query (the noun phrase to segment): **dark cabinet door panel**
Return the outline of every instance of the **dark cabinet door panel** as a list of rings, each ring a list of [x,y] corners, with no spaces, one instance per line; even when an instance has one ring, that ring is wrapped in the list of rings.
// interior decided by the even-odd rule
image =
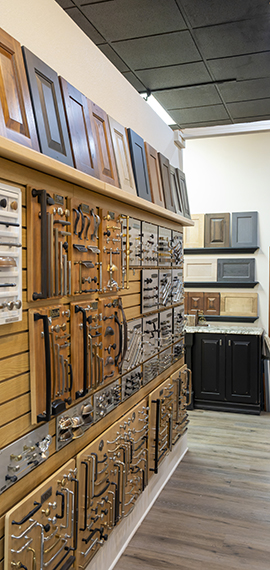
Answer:
[[[214,213],[212,214],[205,214],[205,247],[230,247],[230,213]]]
[[[73,166],[73,163],[64,110],[57,73],[26,48],[22,47],[23,53],[31,96],[38,134],[41,152],[66,164]]]
[[[129,128],[127,129],[130,151],[133,170],[137,191],[137,193],[140,197],[152,202],[147,166],[146,158],[143,139],[139,135]]]
[[[174,202],[171,185],[170,168],[170,164],[168,159],[160,153],[158,153],[160,168],[162,183],[165,202],[166,209],[176,213],[176,206]]]
[[[177,214],[184,215],[184,211],[183,198],[181,191],[180,183],[179,178],[177,174],[177,169],[170,165],[170,177],[172,194],[175,206],[176,212]]]
[[[255,212],[232,212],[232,247],[256,247],[258,244],[257,228],[258,212],[254,211]]]
[[[187,298],[187,302],[188,314],[197,314],[198,311],[203,311],[203,292],[188,292],[187,294],[186,292]]]
[[[203,296],[203,309],[204,315],[219,315],[220,313],[220,294],[218,293],[204,293]]]
[[[115,155],[116,165],[117,167],[120,185],[122,189],[134,195],[137,195],[134,177],[132,167],[129,148],[127,136],[126,129],[112,118],[108,117],[109,121],[112,139]]]
[[[39,151],[39,146],[29,90],[28,87],[25,69],[20,44],[8,34],[4,30],[0,29],[0,135],[33,149]]]
[[[145,144],[145,148],[147,164],[151,194],[152,198],[152,202],[163,207],[165,206],[164,202],[164,198],[160,170],[159,165],[158,154],[156,150],[151,146],[147,143],[143,143]]]
[[[96,137],[97,141],[98,161],[100,175],[100,179],[115,186],[119,187],[119,182],[111,136],[107,114],[98,106],[94,103],[88,100],[92,110],[92,114],[94,121]]]
[[[191,218],[189,202],[187,188],[186,182],[185,175],[180,169],[176,169],[177,176],[180,188],[180,203],[182,203],[183,209],[183,216],[190,219]]]
[[[217,259],[217,281],[222,283],[226,282],[230,283],[235,282],[247,282],[247,283],[255,281],[255,258],[245,258],[231,259],[227,258],[225,259]]]
[[[194,370],[193,379],[196,398],[200,399],[215,400],[225,400],[225,357],[224,340],[221,335],[216,335],[206,333],[208,334],[196,334],[195,344],[194,365]]]
[[[226,396],[227,400],[242,403],[249,403],[253,404],[258,402],[259,396],[259,347],[260,337],[248,335],[228,335],[226,342]]]
[[[99,179],[99,173],[96,146],[95,130],[92,118],[89,112],[88,102],[87,98],[60,76],[60,82],[65,108],[73,156],[75,167],[80,170]]]

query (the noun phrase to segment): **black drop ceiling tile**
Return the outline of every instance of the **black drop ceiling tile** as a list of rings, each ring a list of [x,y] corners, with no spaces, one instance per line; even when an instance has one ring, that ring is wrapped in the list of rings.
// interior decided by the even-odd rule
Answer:
[[[270,94],[270,77],[266,78],[249,80],[226,83],[219,85],[219,89],[225,102],[228,103],[232,102],[245,101],[259,99],[268,98]]]
[[[234,122],[235,123],[241,123],[254,122],[270,120],[270,113],[266,115],[253,116],[237,118]]]
[[[144,84],[140,82],[140,80],[130,71],[128,72],[124,72],[123,75],[131,84],[137,91],[141,92],[146,91],[146,88]]]
[[[175,121],[180,124],[185,123],[195,123],[209,121],[228,120],[229,118],[225,108],[222,104],[217,105],[213,105],[202,107],[197,107],[185,109],[173,110],[170,111],[170,114]]]
[[[201,28],[194,30],[194,35],[197,40],[204,58],[209,59],[265,51],[269,50],[269,19],[255,19],[209,27]]]
[[[208,65],[216,80],[221,80],[233,78],[240,80],[267,77],[270,75],[270,50],[268,52],[253,54],[217,59],[208,60]]]
[[[194,128],[211,126],[211,127],[219,125],[225,125],[232,124],[232,121],[229,119],[218,119],[220,120],[196,122],[195,123],[191,122],[187,123],[182,122],[180,126],[181,129],[188,128]]]
[[[141,70],[147,68],[157,67],[190,62],[201,60],[199,53],[191,36],[188,31],[183,31],[166,34],[113,43],[114,48],[129,66],[134,70]]]
[[[87,19],[80,11],[77,7],[72,7],[74,8],[70,8],[66,9],[66,13],[70,16],[86,35],[95,43],[99,43],[104,42],[104,38],[98,33],[92,25]]]
[[[230,103],[227,106],[229,111],[234,119],[239,119],[245,117],[252,116],[254,117],[259,116],[270,115],[270,97],[265,99],[261,99],[252,101],[249,101]]]
[[[179,7],[183,7],[187,15],[192,26],[197,27],[217,24],[252,18],[269,13],[269,3],[265,0],[177,0]]]
[[[165,67],[135,71],[139,78],[147,85],[150,90],[166,87],[170,87],[195,84],[210,81],[211,78],[203,62],[194,62],[196,63],[191,63],[176,65]]]
[[[152,35],[186,29],[188,29],[174,0],[140,0],[114,0],[114,2],[106,2],[81,6],[82,10],[87,17],[99,30],[104,35],[108,41],[113,41]]]
[[[102,44],[104,45],[98,45],[99,48],[104,54],[113,64],[120,72],[129,71],[129,69],[126,65],[111,47],[111,46],[107,44]]]
[[[209,86],[193,87],[169,91],[159,92],[154,94],[158,101],[167,109],[181,109],[191,107],[198,107],[204,105],[213,105],[221,103],[221,100],[216,89],[214,85],[207,85]]]
[[[72,7],[74,7],[74,2],[71,0],[56,0],[57,3],[64,9]]]

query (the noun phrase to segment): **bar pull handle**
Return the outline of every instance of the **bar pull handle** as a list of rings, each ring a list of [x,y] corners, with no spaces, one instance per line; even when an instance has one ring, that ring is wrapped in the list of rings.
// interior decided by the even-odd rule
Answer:
[[[70,549],[75,552],[77,548],[78,538],[78,528],[79,508],[79,480],[71,476],[70,480],[75,483],[75,494],[76,498],[75,503],[75,518],[74,525],[75,523],[74,543],[74,547]]]
[[[71,566],[75,561],[75,556],[70,556],[68,559],[60,569],[61,570],[69,570],[69,569]]]
[[[82,239],[82,235],[84,230],[85,224],[85,218],[81,208],[81,203],[78,208],[78,212],[80,213],[81,221],[81,228],[78,234],[78,238],[81,239]]]
[[[119,349],[117,354],[115,357],[115,366],[119,365],[118,364],[119,359],[122,352],[122,327],[117,314],[117,311],[115,311],[115,313],[114,320],[118,327],[119,337]]]
[[[88,365],[87,360],[88,351],[87,353],[88,346],[87,323],[86,310],[78,305],[76,305],[75,308],[75,313],[81,312],[83,316],[83,371],[83,389],[79,391],[76,392],[76,398],[82,397],[86,395],[87,393],[87,369]]]
[[[127,350],[128,338],[128,328],[127,321],[123,306],[121,296],[118,300],[118,306],[121,311],[122,315],[123,323],[122,331],[121,331],[123,335],[123,343],[122,341],[123,349],[121,346],[121,360],[122,361],[118,362],[118,367],[119,373],[121,373],[123,364],[126,354]]]
[[[158,469],[159,451],[159,436],[160,422],[161,408],[161,404],[160,399],[156,399],[158,400],[154,400],[151,402],[156,404],[156,408],[155,437],[155,447],[154,464],[154,468],[150,468],[150,470],[154,472],[156,474],[158,473]]]
[[[89,469],[89,465],[87,461],[82,461],[81,464],[84,465],[85,465],[85,484],[84,503],[84,523],[83,527],[80,528],[80,531],[85,531],[87,527],[87,516],[88,496],[88,489]]]
[[[35,500],[34,505],[36,505],[34,509],[33,509],[19,521],[12,520],[12,524],[17,525],[22,525],[27,521],[39,510],[42,505],[42,503],[37,503]]]
[[[49,254],[48,247],[48,235],[47,208],[47,204],[52,205],[54,204],[54,200],[48,195],[45,189],[40,190],[32,189],[32,197],[35,198],[37,197],[41,207],[41,293],[34,292],[32,295],[33,300],[46,299],[48,295],[48,289],[47,270]]]
[[[189,400],[187,404],[188,407],[191,403],[192,397],[192,374],[191,370],[187,368],[187,370],[186,371],[189,377]]]
[[[42,414],[38,414],[37,418],[37,422],[48,421],[51,419],[51,358],[50,347],[49,324],[49,319],[47,315],[43,315],[39,313],[34,313],[34,322],[38,321],[38,320],[42,319],[43,323],[43,327],[45,347],[45,358],[46,380],[46,411]]]

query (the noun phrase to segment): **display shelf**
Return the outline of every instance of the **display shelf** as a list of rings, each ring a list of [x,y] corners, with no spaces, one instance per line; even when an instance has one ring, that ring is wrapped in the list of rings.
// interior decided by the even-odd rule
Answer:
[[[210,322],[214,321],[219,322],[233,322],[252,323],[254,322],[260,317],[258,316],[253,317],[249,316],[232,316],[212,315],[203,315],[206,321],[210,321]]]
[[[214,281],[216,282],[184,282],[184,288],[217,288],[215,289],[224,288],[253,288],[259,283],[258,281],[250,282],[220,282]]]
[[[253,253],[259,249],[259,246],[254,246],[250,247],[243,247],[215,248],[211,247],[201,248],[185,248],[184,250],[184,254],[187,255],[195,255],[222,254],[236,254],[249,253]]]

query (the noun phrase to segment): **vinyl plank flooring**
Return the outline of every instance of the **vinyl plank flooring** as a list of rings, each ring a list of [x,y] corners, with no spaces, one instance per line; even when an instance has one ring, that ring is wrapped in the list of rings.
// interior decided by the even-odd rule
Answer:
[[[270,546],[270,414],[264,413],[260,416],[253,416],[196,410],[191,412],[188,434],[189,451],[177,468],[113,570],[210,570],[269,570]]]

